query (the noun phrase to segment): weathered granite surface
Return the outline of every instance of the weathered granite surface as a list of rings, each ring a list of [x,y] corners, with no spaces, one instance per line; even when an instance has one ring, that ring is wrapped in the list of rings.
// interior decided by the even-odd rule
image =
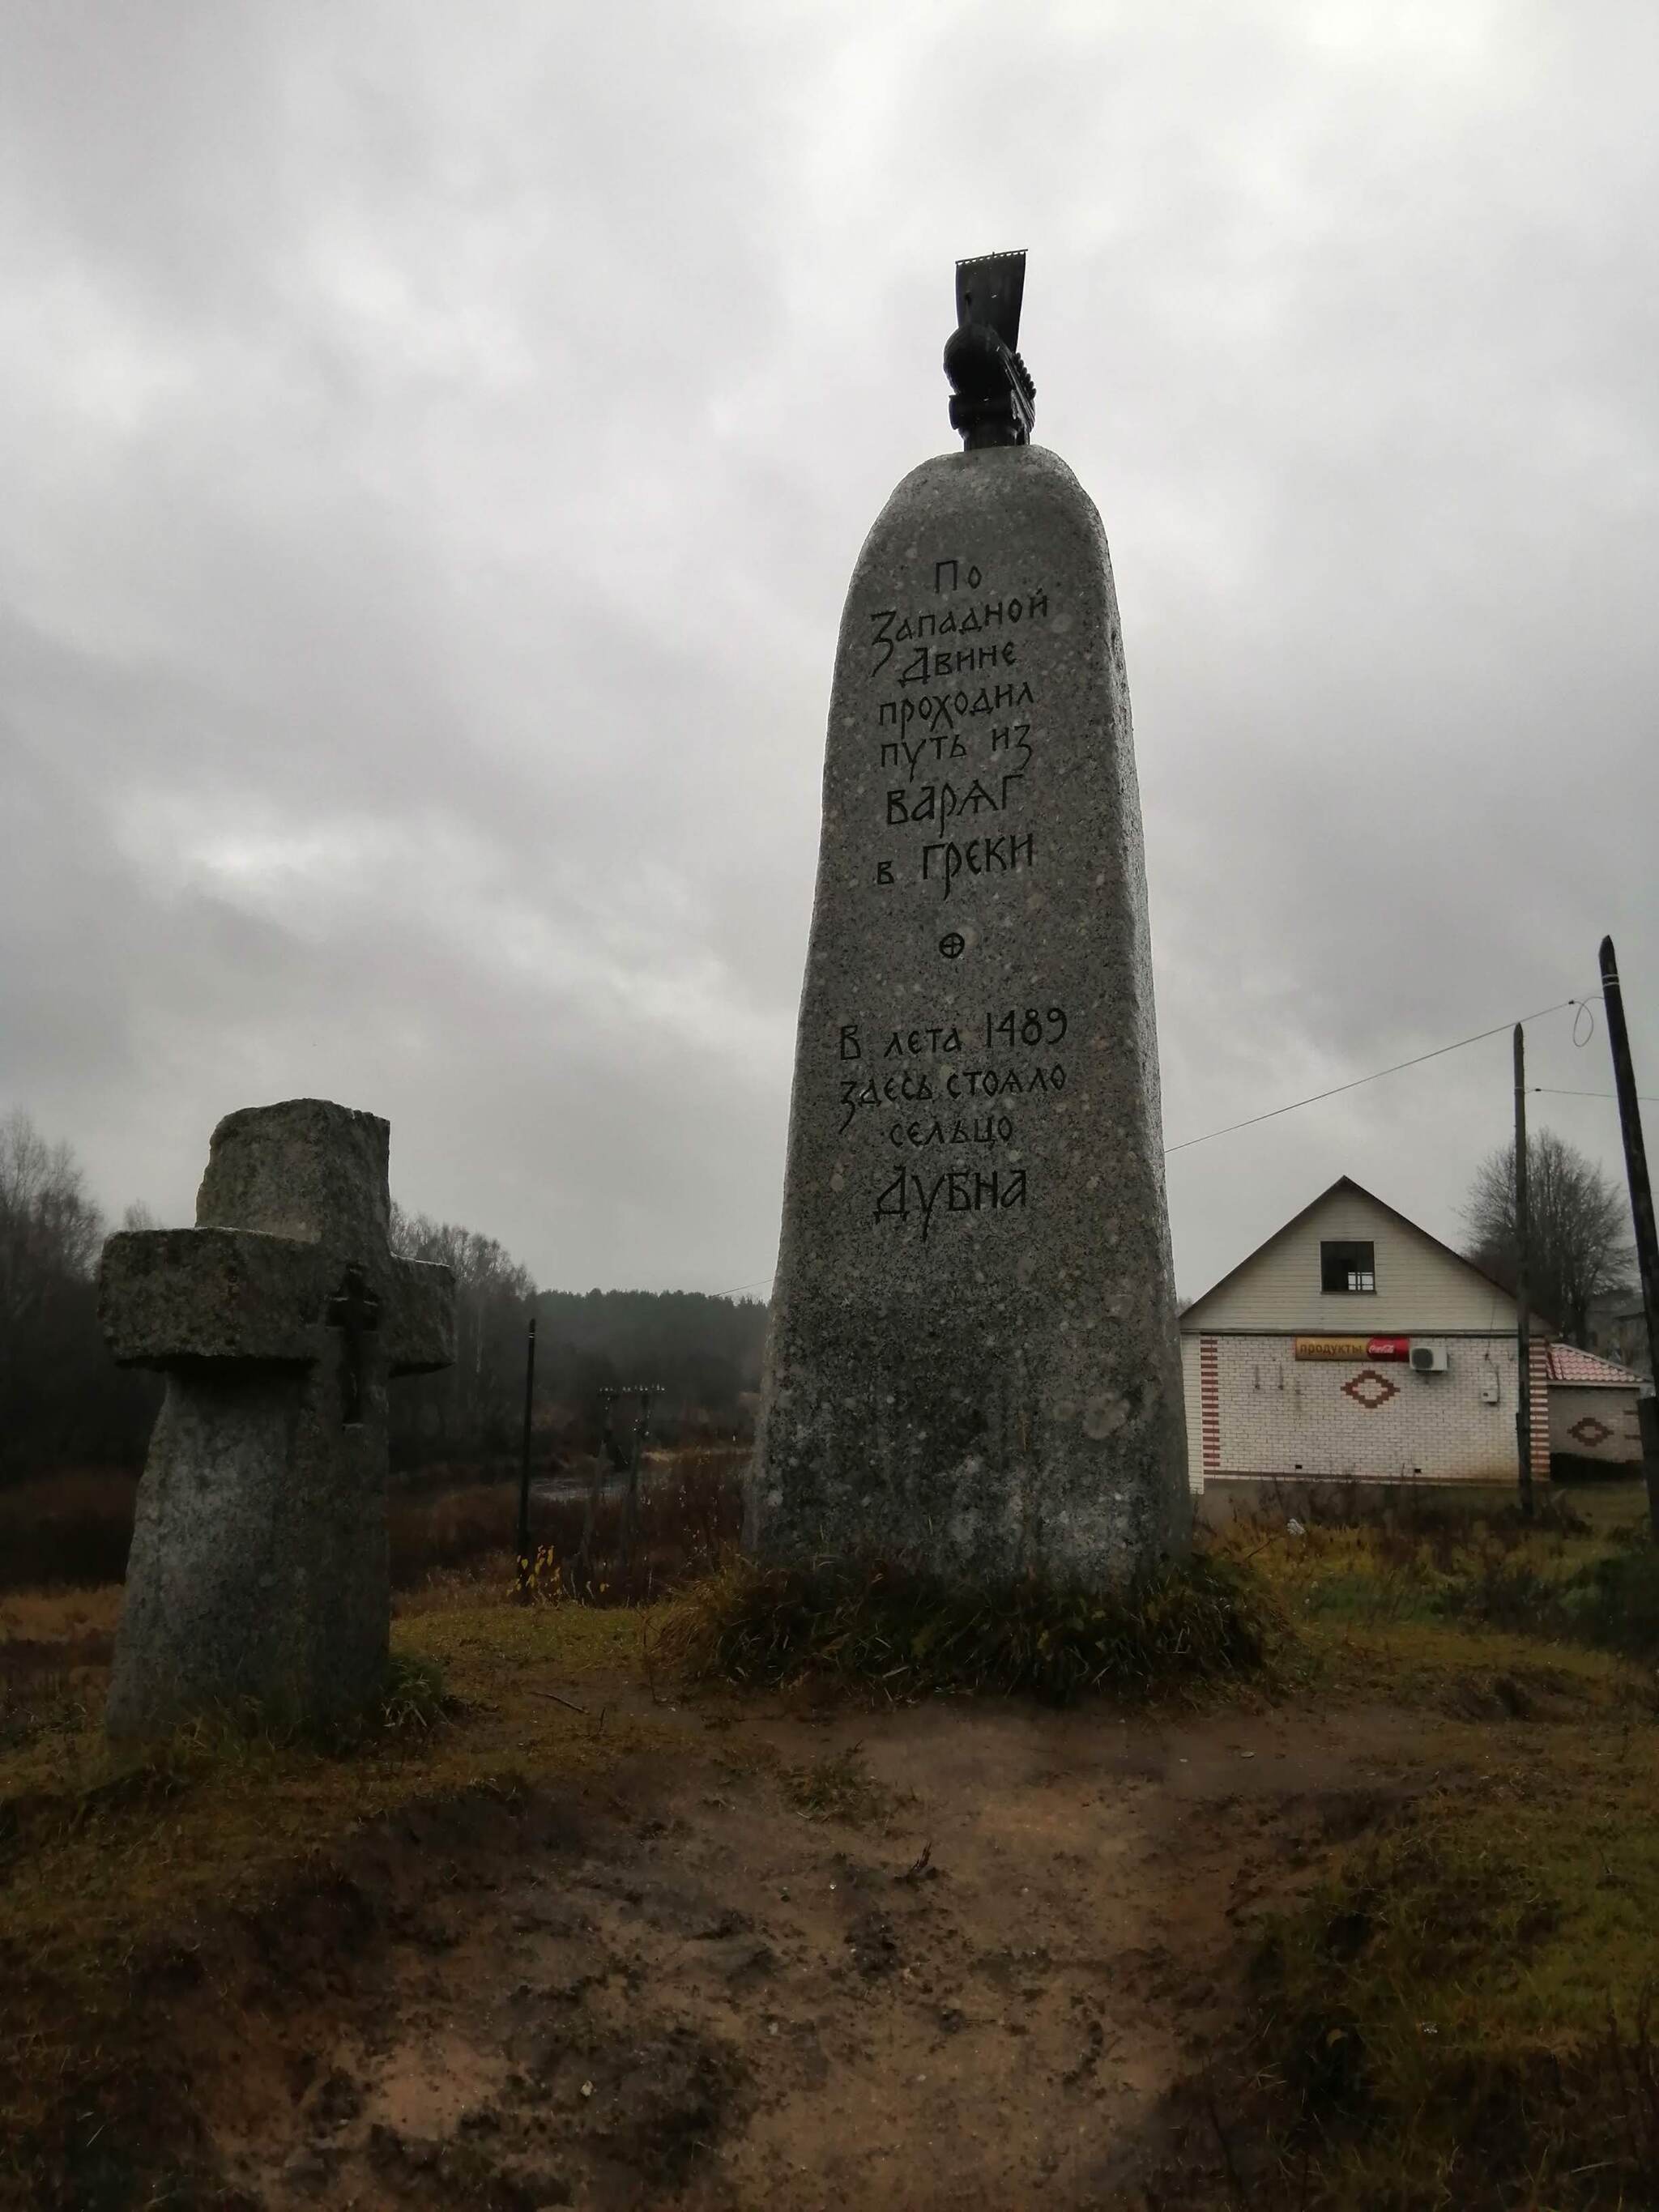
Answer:
[[[106,1725],[115,1738],[156,1735],[202,1711],[252,1705],[273,1718],[315,1725],[358,1711],[374,1697],[386,1673],[390,1607],[386,1510],[387,1379],[447,1365],[453,1357],[453,1281],[449,1269],[394,1258],[388,1250],[387,1122],[317,1099],[233,1113],[215,1129],[193,1230],[123,1233],[107,1240],[100,1273],[100,1319],[117,1361],[164,1369],[168,1382],[142,1481]]]
[[[1103,1589],[1185,1544],[1189,1523],[1181,1373],[1168,1234],[1141,827],[1121,633],[1106,544],[1096,509],[1064,463],[1047,449],[1015,446],[934,459],[896,489],[863,547],[843,613],[830,715],[819,872],[797,1042],[782,1235],[745,1537],[763,1555],[872,1552],[955,1576],[995,1579],[1032,1571],[1061,1583]]]

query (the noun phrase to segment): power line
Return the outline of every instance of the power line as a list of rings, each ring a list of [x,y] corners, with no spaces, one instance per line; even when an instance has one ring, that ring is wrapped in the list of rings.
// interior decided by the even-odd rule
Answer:
[[[1315,1094],[1216,1129],[1166,1148],[1166,1157],[1340,1095],[1513,1030],[1514,1022],[1504,1022],[1482,1031]],[[1523,1023],[1540,1019],[1555,1012],[1587,1004],[1587,999],[1571,998],[1520,1018]],[[770,1280],[770,1277],[708,1295],[727,1297]],[[1613,1094],[1563,1091],[1551,1094],[1609,1098]],[[1542,1092],[1547,1086],[1531,1086]]]
[[[1165,1149],[1165,1157],[1322,1101],[1496,1036],[1513,1030],[1514,1022],[1504,1022],[1488,1030],[1297,1101],[1221,1127]],[[1520,1018],[1525,1023],[1580,1004],[1580,999],[1571,998]]]
[[[1584,1091],[1562,1089],[1555,1087],[1534,1085],[1529,1088],[1541,1095],[1571,1096],[1579,1097],[1601,1099],[1616,1103],[1616,1094],[1594,1092]],[[1636,1094],[1645,1103],[1659,1103],[1659,1097],[1652,1094]]]

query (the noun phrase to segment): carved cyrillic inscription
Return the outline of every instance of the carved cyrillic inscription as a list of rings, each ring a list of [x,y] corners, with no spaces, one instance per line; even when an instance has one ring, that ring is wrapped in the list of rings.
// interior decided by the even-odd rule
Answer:
[[[937,640],[977,636],[1046,618],[1049,609],[1046,587],[1022,594],[989,598],[963,609],[906,611],[894,607],[871,612],[872,675],[883,672],[902,647],[922,641],[920,653],[910,658],[937,661],[939,674],[998,665],[1013,665],[1013,646],[1005,636],[987,646],[967,648],[938,646]],[[942,596],[955,592],[958,562],[947,560],[936,564],[936,592]],[[969,592],[977,590],[981,572],[969,565],[963,580]],[[901,677],[902,681],[926,681],[926,666],[921,675]]]
[[[935,1214],[976,1213],[1024,1207],[1026,1203],[1027,1179],[1024,1169],[982,1171],[965,1168],[952,1168],[932,1176],[901,1168],[877,1194],[874,1210],[876,1219],[916,1223],[924,1243],[937,1223]]]
[[[880,781],[872,785],[871,814],[853,817],[854,835],[866,827],[872,844],[865,880],[900,903],[916,898],[949,907],[950,925],[927,937],[933,973],[970,975],[983,929],[975,926],[981,892],[1039,871],[1043,840],[1030,818],[1042,766],[1041,690],[1051,593],[1041,577],[999,588],[992,573],[959,553],[928,557],[921,564],[915,601],[867,611],[869,727]],[[833,1051],[842,1067],[832,1104],[837,1135],[874,1145],[875,1216],[932,1233],[939,1214],[999,1212],[1026,1205],[1027,1169],[1022,1164],[988,1178],[964,1163],[988,1146],[1022,1148],[1022,1116],[1042,1112],[1066,1084],[1067,1063],[1055,1054],[1070,1024],[1062,1006],[995,1007],[878,1030],[867,1021],[839,1023]],[[875,1164],[894,1152],[946,1153],[936,1176]]]

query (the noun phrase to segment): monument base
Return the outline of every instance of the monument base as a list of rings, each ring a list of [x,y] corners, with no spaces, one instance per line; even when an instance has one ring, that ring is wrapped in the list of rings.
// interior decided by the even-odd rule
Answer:
[[[1011,1303],[970,1317],[889,1306],[857,1311],[808,1297],[793,1299],[774,1346],[746,1502],[744,1547],[760,1559],[864,1558],[986,1587],[1033,1577],[1057,1588],[1120,1589],[1140,1566],[1186,1553],[1192,1519],[1185,1479],[1170,1480],[1166,1421],[1143,1390],[1116,1393],[1107,1383],[1103,1317],[1079,1314],[1069,1326]]]

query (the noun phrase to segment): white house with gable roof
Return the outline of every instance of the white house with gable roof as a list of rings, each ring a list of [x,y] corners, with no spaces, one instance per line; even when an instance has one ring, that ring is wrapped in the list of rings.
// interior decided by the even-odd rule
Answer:
[[[1514,1297],[1467,1260],[1346,1176],[1331,1186],[1185,1310],[1181,1323],[1191,1489],[1243,1479],[1509,1483],[1516,1478],[1517,1311]],[[1547,1322],[1533,1321],[1532,1465],[1535,1478],[1547,1479],[1551,1460]]]

